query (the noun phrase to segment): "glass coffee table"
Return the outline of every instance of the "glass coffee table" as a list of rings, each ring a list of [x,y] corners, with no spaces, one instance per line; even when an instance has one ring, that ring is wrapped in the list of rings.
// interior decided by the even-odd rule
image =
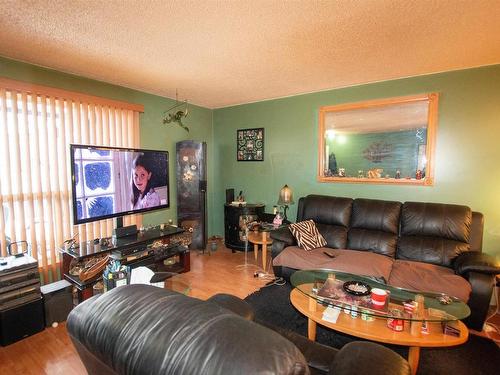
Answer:
[[[377,279],[330,270],[302,270],[294,273],[290,279],[294,288],[290,295],[291,302],[297,310],[308,318],[308,338],[315,341],[317,324],[357,337],[378,342],[410,347],[408,359],[413,375],[417,372],[421,347],[446,347],[459,345],[467,341],[469,332],[467,328],[460,320],[470,315],[470,309],[465,303],[457,298],[443,294],[412,291],[386,285]],[[374,295],[372,300],[372,290],[375,294],[378,289],[386,293],[385,301],[381,301]],[[414,301],[420,302],[420,307]]]
[[[139,267],[131,271],[133,272],[130,281],[131,284],[141,284],[152,285],[158,287],[163,288],[183,294],[188,295],[191,289],[191,284],[185,274],[173,272],[155,272],[147,267]],[[141,271],[137,278],[134,278],[134,271]]]
[[[191,285],[189,281],[185,278],[184,278],[183,274],[174,274],[174,275],[168,278],[164,281],[164,288],[170,290],[186,295],[190,295],[189,294],[191,290]]]

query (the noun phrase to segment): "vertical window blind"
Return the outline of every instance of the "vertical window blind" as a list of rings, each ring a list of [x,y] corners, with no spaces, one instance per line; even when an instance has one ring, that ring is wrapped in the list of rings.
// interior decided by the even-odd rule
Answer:
[[[0,242],[1,256],[7,256],[7,244],[19,241],[26,241],[33,257],[37,259],[46,281],[58,279],[59,248],[65,240],[77,235],[79,241],[86,241],[111,235],[113,224],[111,219],[76,226],[72,225],[71,175],[69,148],[70,143],[139,148],[139,113],[143,111],[143,106],[47,87],[33,85],[8,79],[0,78]],[[141,215],[124,217],[124,225],[140,224]]]

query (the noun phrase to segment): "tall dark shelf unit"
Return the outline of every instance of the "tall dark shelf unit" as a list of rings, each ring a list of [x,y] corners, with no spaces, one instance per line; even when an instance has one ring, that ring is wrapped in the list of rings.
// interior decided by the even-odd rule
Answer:
[[[176,166],[177,188],[177,212],[178,226],[192,233],[192,242],[189,249],[205,250],[207,243],[207,198],[206,200],[207,186],[206,159],[207,147],[206,142],[187,141],[181,141],[176,143]]]
[[[244,229],[242,228],[242,224],[246,222],[247,223],[253,221],[261,221],[264,215],[265,204],[248,204],[240,206],[236,206],[229,204],[225,204],[224,209],[225,235],[225,246],[233,250],[245,251]],[[252,246],[249,246],[249,250],[252,250]]]

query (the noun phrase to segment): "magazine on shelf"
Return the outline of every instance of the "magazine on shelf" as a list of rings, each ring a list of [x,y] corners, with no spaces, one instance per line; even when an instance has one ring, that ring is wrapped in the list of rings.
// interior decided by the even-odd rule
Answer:
[[[338,306],[340,304],[357,305],[358,308],[374,310],[378,313],[386,314],[388,309],[388,303],[381,307],[372,304],[370,294],[365,296],[357,296],[347,293],[343,288],[344,281],[335,279],[327,278],[322,287],[317,291],[317,296],[322,298],[327,303],[331,303]]]

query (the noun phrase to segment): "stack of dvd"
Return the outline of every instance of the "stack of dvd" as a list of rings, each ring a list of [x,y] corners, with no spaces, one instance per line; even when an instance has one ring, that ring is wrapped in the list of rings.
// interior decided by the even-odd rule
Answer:
[[[27,255],[20,256],[11,256],[1,259],[0,268],[0,341],[1,345],[7,345],[44,329],[44,322],[42,298],[40,290],[40,278],[38,270],[38,262],[33,258]]]

